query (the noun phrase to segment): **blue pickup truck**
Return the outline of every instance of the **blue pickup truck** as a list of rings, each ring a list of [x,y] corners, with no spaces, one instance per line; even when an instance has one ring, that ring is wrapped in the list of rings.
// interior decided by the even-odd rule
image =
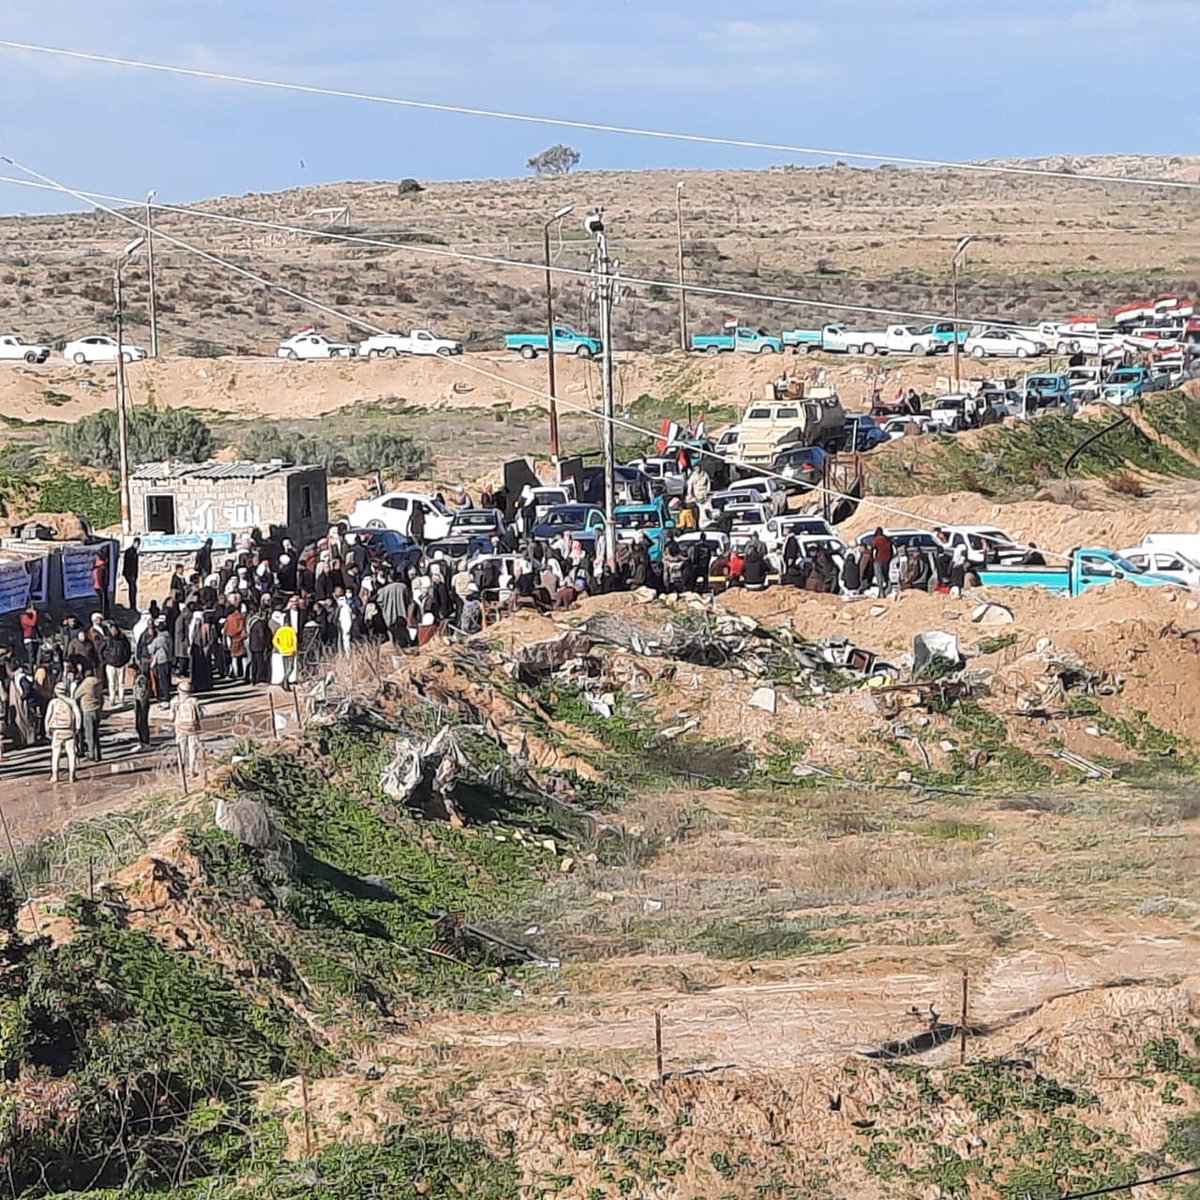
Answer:
[[[715,355],[725,352],[736,352],[760,354],[769,353],[782,353],[784,348],[783,340],[779,337],[768,334],[764,329],[740,326],[730,331],[719,335],[694,335],[691,342],[691,350],[711,355]]]
[[[558,325],[553,328],[554,339],[553,348],[555,354],[574,355],[583,358],[591,358],[599,355],[603,348],[600,340],[579,333],[567,326]],[[516,333],[505,335],[505,349],[519,352],[524,359],[535,359],[540,352],[548,351],[549,339],[546,333]]]
[[[1176,579],[1141,568],[1111,550],[1095,548],[1079,548],[1072,551],[1067,566],[1024,565],[990,566],[977,571],[982,586],[1042,587],[1048,591],[1074,597],[1093,587],[1123,581],[1142,587],[1180,586]]]

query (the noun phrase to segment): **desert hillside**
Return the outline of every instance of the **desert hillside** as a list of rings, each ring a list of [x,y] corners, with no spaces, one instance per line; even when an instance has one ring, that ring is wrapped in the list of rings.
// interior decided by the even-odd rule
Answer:
[[[355,316],[393,329],[428,323],[484,349],[504,332],[544,320],[540,272],[448,259],[428,251],[446,250],[541,263],[543,222],[563,204],[576,206],[552,244],[557,264],[585,269],[590,246],[578,219],[595,204],[606,208],[613,250],[628,277],[676,279],[676,182],[682,179],[687,279],[716,288],[921,312],[949,310],[949,255],[960,235],[976,235],[961,287],[963,316],[1029,318],[1101,309],[1159,291],[1200,291],[1193,192],[1047,178],[884,167],[780,168],[759,171],[613,172],[433,184],[403,194],[397,180],[348,183],[204,201],[192,213],[158,212],[158,228]],[[0,326],[53,340],[110,327],[112,255],[128,240],[130,229],[103,212],[0,219]],[[157,249],[164,349],[263,352],[314,315],[301,304],[206,262],[163,238]],[[675,294],[646,286],[627,289],[615,326],[621,346],[634,349],[672,345],[677,335]],[[1048,159],[1031,165],[1080,173],[1189,180],[1200,174],[1200,158]],[[694,330],[710,325],[726,311],[776,327],[822,323],[821,309],[693,296],[689,307]],[[127,300],[134,339],[147,338],[145,263],[129,267]],[[586,284],[566,278],[558,287],[561,318],[585,326],[593,322]],[[301,228],[300,233],[213,221],[205,213]],[[371,246],[329,240],[329,231],[387,243]],[[338,320],[324,321],[331,334],[346,335]]]

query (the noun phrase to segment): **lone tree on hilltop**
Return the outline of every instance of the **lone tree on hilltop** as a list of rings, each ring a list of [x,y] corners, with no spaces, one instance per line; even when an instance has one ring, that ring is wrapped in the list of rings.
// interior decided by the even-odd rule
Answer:
[[[539,175],[565,175],[578,165],[581,159],[580,152],[564,144],[557,144],[546,149],[527,160],[527,167]]]

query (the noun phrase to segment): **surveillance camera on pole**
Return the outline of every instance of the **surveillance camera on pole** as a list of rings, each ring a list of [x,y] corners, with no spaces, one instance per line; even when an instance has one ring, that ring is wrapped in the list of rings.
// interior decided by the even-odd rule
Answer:
[[[596,291],[600,308],[602,355],[603,434],[602,438],[605,485],[605,541],[606,557],[611,566],[615,563],[615,466],[616,462],[615,439],[612,338],[612,310],[615,298],[614,264],[609,257],[602,208],[598,208],[584,219],[584,230],[596,239],[595,267]]]

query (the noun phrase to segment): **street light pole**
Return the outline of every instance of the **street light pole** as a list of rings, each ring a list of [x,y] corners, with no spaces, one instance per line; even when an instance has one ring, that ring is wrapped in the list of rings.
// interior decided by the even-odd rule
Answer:
[[[155,270],[153,224],[153,201],[156,195],[156,190],[151,190],[146,197],[146,238],[148,261],[149,287],[149,307],[152,357],[157,358],[159,353],[158,320]]]
[[[556,466],[560,457],[554,338],[554,314],[549,232],[551,225],[573,212],[574,206],[569,204],[556,211],[543,225],[547,326],[548,381],[550,424],[550,448],[552,460]]]
[[[139,237],[125,247],[116,261],[114,286],[116,309],[116,373],[118,441],[120,484],[120,501],[122,534],[128,536],[131,532],[131,513],[127,425],[127,403],[124,348],[123,343],[123,288],[122,271],[125,264],[134,252],[141,247],[146,239]]]
[[[677,235],[679,303],[680,344],[682,350],[686,352],[688,348],[686,298],[684,283],[684,257],[682,203],[682,198],[684,183],[681,179],[676,185],[677,213]]]
[[[960,262],[967,247],[972,240],[972,235],[967,235],[958,241],[952,259],[952,290],[954,391],[957,395],[960,390],[960,360],[961,350],[959,338],[959,312],[958,285]]]

